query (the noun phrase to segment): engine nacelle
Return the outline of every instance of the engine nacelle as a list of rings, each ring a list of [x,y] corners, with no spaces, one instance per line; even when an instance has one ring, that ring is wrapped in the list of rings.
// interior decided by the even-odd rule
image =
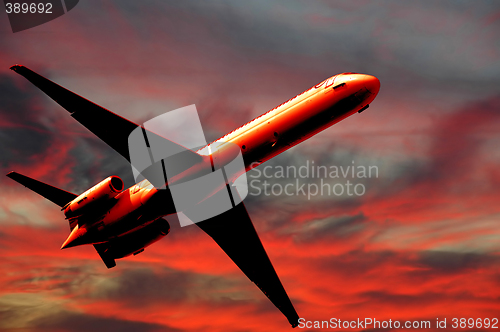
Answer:
[[[110,176],[96,185],[86,191],[67,204],[63,209],[66,217],[72,217],[80,215],[84,212],[88,211],[89,208],[94,208],[108,200],[118,195],[124,188],[124,184],[121,178],[117,176]]]

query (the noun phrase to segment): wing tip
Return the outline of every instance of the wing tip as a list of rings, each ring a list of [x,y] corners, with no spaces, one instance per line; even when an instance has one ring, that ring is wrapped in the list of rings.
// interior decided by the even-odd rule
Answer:
[[[6,176],[10,178],[14,178],[12,177],[14,176],[19,173],[16,173],[18,172],[12,171],[6,174]]]
[[[16,64],[12,66],[11,65],[10,69],[16,72],[25,66],[22,65]]]

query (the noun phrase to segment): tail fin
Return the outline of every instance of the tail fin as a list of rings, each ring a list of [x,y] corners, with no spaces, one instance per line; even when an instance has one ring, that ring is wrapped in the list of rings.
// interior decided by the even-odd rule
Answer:
[[[75,199],[77,195],[41,182],[16,172],[9,172],[7,176],[56,204],[61,207],[65,206],[68,203]],[[117,265],[115,261],[112,257],[107,257],[105,250],[108,246],[105,244],[94,244],[95,248],[107,267],[111,268]],[[72,231],[76,225],[76,221],[70,221],[70,227]]]
[[[7,174],[8,177],[21,184],[54,203],[61,207],[65,206],[69,202],[76,198],[77,195],[33,179],[24,175],[20,174],[16,172],[11,172]]]

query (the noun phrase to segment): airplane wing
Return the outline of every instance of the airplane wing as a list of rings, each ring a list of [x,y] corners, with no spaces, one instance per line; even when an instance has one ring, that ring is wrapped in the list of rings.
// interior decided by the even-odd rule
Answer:
[[[235,207],[215,217],[196,223],[201,229],[215,240],[215,241],[252,282],[254,282],[259,288],[280,311],[286,316],[292,327],[298,326],[298,321],[299,317],[288,296],[266,252],[254,227],[243,202],[242,202]],[[185,214],[189,219],[189,213]]]
[[[15,65],[9,68],[27,79],[69,112],[73,118],[74,118],[130,162],[131,160],[129,149],[129,135],[140,126],[86,99],[68,90],[46,78],[21,65]],[[176,143],[159,136],[147,130],[142,127],[147,148],[149,148],[148,138],[156,142],[160,141],[162,144],[156,144],[170,147],[171,149],[182,153],[182,158],[178,158],[176,153],[172,161],[167,161],[161,164],[158,162],[141,173],[157,187],[165,183],[166,181],[157,185],[158,181],[155,177],[158,173],[162,174],[161,169],[162,164],[173,165],[169,171],[173,171],[169,175],[186,169],[188,165],[193,165],[202,160],[202,157],[194,152]],[[173,161],[183,159],[179,166]],[[150,176],[146,174],[155,174]]]
[[[297,327],[299,318],[257,234],[244,205],[241,203],[235,207],[216,217],[197,223],[199,227],[214,239],[217,243],[245,274],[248,278],[254,282],[271,301],[287,318],[293,327]],[[129,134],[140,126],[115,114],[64,88],[23,66],[15,65],[10,68],[27,79],[69,112],[74,118],[124,157],[130,162],[131,160],[128,143]],[[202,157],[192,151],[161,137],[167,143],[177,146],[177,149],[183,151],[183,163],[178,168],[182,170],[186,169],[187,160],[193,163],[200,162]],[[104,257],[106,265],[112,266],[114,262]],[[147,137],[159,137],[142,128],[147,133]],[[155,165],[151,166],[152,173],[158,173]],[[96,246],[98,253],[103,253],[104,248]],[[153,184],[158,185],[146,175]]]
[[[77,195],[55,187],[21,174],[13,171],[9,173],[8,172],[7,176],[17,182],[28,188],[59,206],[62,207],[77,197]]]

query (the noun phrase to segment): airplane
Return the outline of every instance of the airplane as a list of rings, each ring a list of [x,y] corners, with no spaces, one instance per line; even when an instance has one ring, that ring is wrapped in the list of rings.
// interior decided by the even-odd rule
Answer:
[[[69,223],[71,233],[63,244],[61,249],[87,244],[93,245],[108,269],[116,266],[116,259],[139,254],[147,247],[170,233],[170,226],[165,217],[177,214],[168,187],[197,176],[208,166],[214,170],[234,156],[222,143],[231,143],[240,149],[244,162],[244,171],[248,171],[353,114],[363,112],[376,97],[380,88],[380,81],[374,76],[350,72],[332,76],[227,134],[197,151],[178,146],[187,165],[181,169],[168,169],[173,175],[167,183],[155,179],[145,170],[144,180],[125,190],[123,181],[117,176],[110,176],[83,193],[79,195],[60,189],[15,172],[10,172],[7,176],[56,204],[60,207]],[[233,203],[233,207],[218,215],[195,224],[212,238],[243,272],[269,299],[284,315],[293,327],[298,326],[299,317],[280,280],[261,242],[243,202]],[[70,113],[70,115],[130,162],[131,157],[127,138],[138,126],[151,138],[156,134],[68,90],[22,65],[13,65],[11,69],[27,79]],[[212,195],[230,188],[215,188]],[[160,138],[175,146],[175,142]]]

